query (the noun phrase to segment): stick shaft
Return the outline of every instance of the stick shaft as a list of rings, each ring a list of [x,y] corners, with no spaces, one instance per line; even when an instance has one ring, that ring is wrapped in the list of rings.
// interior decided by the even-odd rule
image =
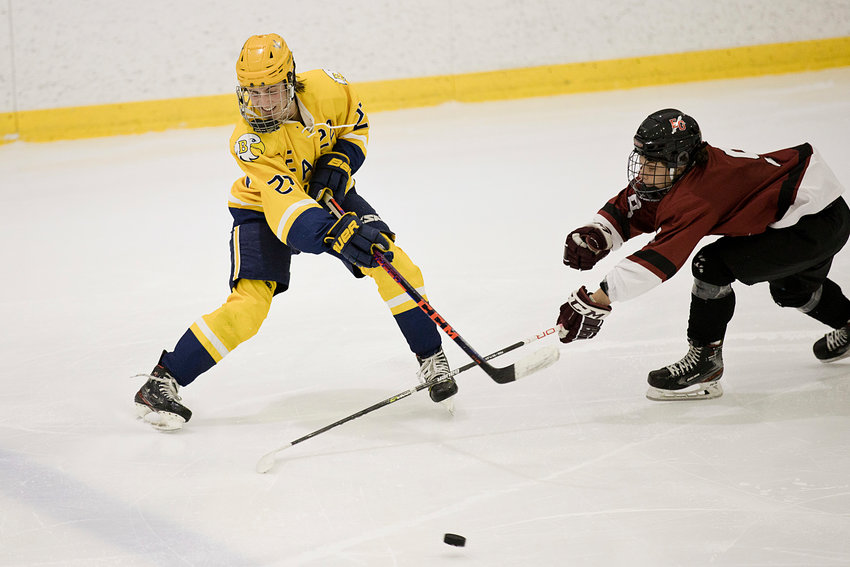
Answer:
[[[281,451],[296,444],[300,443],[336,427],[396,402],[428,387],[428,384],[420,384],[415,387],[404,391],[379,402],[292,441],[286,445],[278,449],[274,453]],[[525,345],[556,333],[559,327],[555,326],[547,329],[496,351],[484,357],[488,361]],[[476,366],[474,361],[451,371],[450,376],[455,376]]]

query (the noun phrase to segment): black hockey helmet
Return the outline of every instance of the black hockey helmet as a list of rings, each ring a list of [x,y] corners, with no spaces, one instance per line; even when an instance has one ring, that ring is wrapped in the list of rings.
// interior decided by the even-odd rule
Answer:
[[[634,148],[629,158],[628,176],[630,184],[641,199],[649,201],[657,201],[667,193],[676,181],[692,166],[698,150],[702,147],[702,137],[698,123],[690,116],[676,109],[663,109],[650,114],[640,125],[634,137]],[[664,176],[656,175],[654,179],[646,178],[646,174],[642,171],[646,162],[656,162],[664,166]]]

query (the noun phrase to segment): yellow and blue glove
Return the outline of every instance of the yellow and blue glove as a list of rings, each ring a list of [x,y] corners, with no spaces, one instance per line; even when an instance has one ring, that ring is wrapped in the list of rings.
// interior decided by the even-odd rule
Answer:
[[[385,234],[367,224],[362,223],[355,213],[349,212],[340,217],[327,233],[323,240],[326,246],[356,266],[364,268],[372,268],[377,267],[378,263],[374,256],[374,252],[381,252],[388,261],[392,261],[393,255],[390,249],[390,241]]]
[[[350,160],[346,155],[340,152],[329,152],[322,155],[316,160],[307,191],[308,195],[319,203],[323,203],[325,198],[328,193],[337,203],[342,203],[351,174]]]

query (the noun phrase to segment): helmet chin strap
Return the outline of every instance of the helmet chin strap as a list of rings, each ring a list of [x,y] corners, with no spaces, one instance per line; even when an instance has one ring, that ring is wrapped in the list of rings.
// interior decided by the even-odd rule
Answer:
[[[295,73],[294,71],[295,67],[293,61],[293,69],[287,75],[286,85],[285,90],[288,102],[284,108],[281,121],[284,122],[295,118],[298,114],[295,89]]]
[[[282,122],[293,120],[298,116],[297,100],[294,92],[294,88],[289,88],[288,86],[287,91],[288,99],[289,101],[283,110],[282,115]]]

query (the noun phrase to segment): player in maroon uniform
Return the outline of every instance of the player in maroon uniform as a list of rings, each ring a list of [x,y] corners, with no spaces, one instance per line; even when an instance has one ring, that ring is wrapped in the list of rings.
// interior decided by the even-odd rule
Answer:
[[[850,302],[836,283],[827,277],[833,258],[850,237],[850,210],[841,195],[843,186],[809,143],[764,154],[716,148],[703,141],[697,121],[677,109],[664,109],[647,116],[638,129],[628,164],[629,185],[609,201],[588,224],[571,231],[566,238],[564,264],[585,271],[630,238],[642,233],[657,233],[648,244],[616,265],[592,294],[582,285],[560,309],[561,342],[593,338],[611,309],[611,302],[632,299],[672,277],[686,262],[703,236],[723,235],[697,252],[690,264],[694,277],[687,334],[689,350],[682,360],[649,373],[647,397],[654,400],[705,399],[723,395],[719,380],[723,373],[722,348],[726,328],[734,313],[735,295],[731,285],[736,280],[748,285],[767,281],[773,301],[782,307],[793,307],[834,329],[814,344],[814,355],[824,363],[850,355]]]

